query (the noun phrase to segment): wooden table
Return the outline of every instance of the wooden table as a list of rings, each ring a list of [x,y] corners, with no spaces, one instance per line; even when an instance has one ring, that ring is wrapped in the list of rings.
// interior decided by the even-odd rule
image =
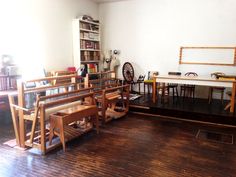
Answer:
[[[232,88],[231,104],[230,111],[230,112],[234,112],[235,95],[236,89],[236,82],[235,78],[233,79],[216,79],[209,77],[199,76],[195,77],[185,76],[165,75],[160,75],[158,76],[153,76],[153,90],[157,90],[156,89],[156,82],[161,83],[170,83],[183,84],[187,84],[203,86],[225,87]],[[156,92],[154,91],[153,94],[153,102],[155,103],[157,100]]]

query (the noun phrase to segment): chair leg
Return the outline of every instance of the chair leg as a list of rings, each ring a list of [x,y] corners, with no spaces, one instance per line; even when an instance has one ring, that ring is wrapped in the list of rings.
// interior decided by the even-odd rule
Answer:
[[[175,86],[176,92],[177,97],[179,97],[178,92],[178,88],[176,87]]]
[[[140,95],[140,81],[138,84],[139,92]]]
[[[195,88],[194,86],[193,93],[193,97],[195,100]]]
[[[174,100],[175,94],[175,87],[173,87],[172,90],[172,96]]]
[[[144,82],[144,95],[145,93],[145,88],[146,84]]]
[[[209,90],[208,99],[208,103],[210,104],[212,100],[212,94],[213,90],[210,86]]]
[[[221,92],[221,101],[223,105],[223,103],[224,91],[223,89]]]
[[[231,107],[231,103],[229,102],[224,109],[225,110],[229,109]]]

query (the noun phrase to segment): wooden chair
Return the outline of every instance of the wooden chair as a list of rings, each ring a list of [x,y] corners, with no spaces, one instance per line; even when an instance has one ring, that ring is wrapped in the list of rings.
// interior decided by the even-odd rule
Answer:
[[[141,93],[140,90],[140,85],[143,84],[144,84],[145,75],[139,75],[139,77],[135,83],[136,84],[138,85],[138,93],[140,94]]]
[[[178,91],[178,84],[170,83],[168,83],[167,86],[168,91],[168,95],[170,95],[170,91],[172,88],[172,92],[173,100],[176,95],[178,97],[179,96]],[[168,75],[181,75],[181,73],[179,72],[168,72]]]
[[[180,90],[180,96],[183,96],[184,99],[186,97],[190,97],[194,98],[195,96],[195,85],[185,84],[183,85],[181,85]],[[185,73],[185,76],[190,77],[197,77],[198,75],[197,73],[193,72],[189,72]],[[183,92],[183,95],[182,94]]]
[[[208,102],[210,104],[212,100],[212,96],[214,91],[216,92],[220,92],[221,94],[221,101],[223,104],[223,99],[224,95],[225,87],[209,87]],[[214,78],[216,78],[220,76],[224,76],[225,74],[226,73],[218,72],[213,72],[215,73],[211,73],[211,77]]]
[[[146,87],[147,85],[148,93],[149,95],[150,91],[151,87],[152,89],[153,83],[153,77],[152,79],[153,75],[158,75],[158,72],[149,71],[148,73],[148,77],[146,81],[145,79],[143,82],[144,84],[144,94],[146,94]]]
[[[226,110],[230,108],[231,106],[231,102],[230,102],[225,106],[224,110]],[[227,95],[231,98],[232,95],[232,91],[227,91],[226,94]]]

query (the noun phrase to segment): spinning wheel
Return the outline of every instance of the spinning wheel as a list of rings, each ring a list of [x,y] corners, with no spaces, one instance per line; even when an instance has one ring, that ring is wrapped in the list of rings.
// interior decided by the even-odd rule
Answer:
[[[122,68],[122,72],[124,79],[126,83],[131,84],[133,83],[134,75],[134,70],[132,65],[130,64],[132,63],[126,62],[125,62]]]

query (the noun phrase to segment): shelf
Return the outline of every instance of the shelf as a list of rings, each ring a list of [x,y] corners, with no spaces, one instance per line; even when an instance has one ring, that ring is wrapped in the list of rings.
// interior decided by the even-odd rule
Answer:
[[[88,24],[101,25],[98,23],[85,20],[80,20],[80,22],[88,23]]]
[[[85,61],[81,61],[81,63],[99,63],[99,60],[87,60]]]
[[[91,30],[80,28],[80,31],[91,32],[91,33],[100,34],[98,33],[100,32]]]
[[[101,41],[93,39],[85,38],[79,38],[82,40],[91,41],[95,42],[99,42]]]
[[[81,49],[81,51],[101,51],[98,49]]]
[[[100,36],[101,38],[100,31],[100,26],[101,26],[98,21],[98,23],[91,21],[79,19],[78,18],[73,20],[73,44],[74,60],[74,64],[75,66],[79,66],[81,64],[87,65],[89,66],[96,65],[95,70],[99,71],[99,64],[101,56],[101,41]],[[95,69],[93,67],[92,66],[91,70]]]

